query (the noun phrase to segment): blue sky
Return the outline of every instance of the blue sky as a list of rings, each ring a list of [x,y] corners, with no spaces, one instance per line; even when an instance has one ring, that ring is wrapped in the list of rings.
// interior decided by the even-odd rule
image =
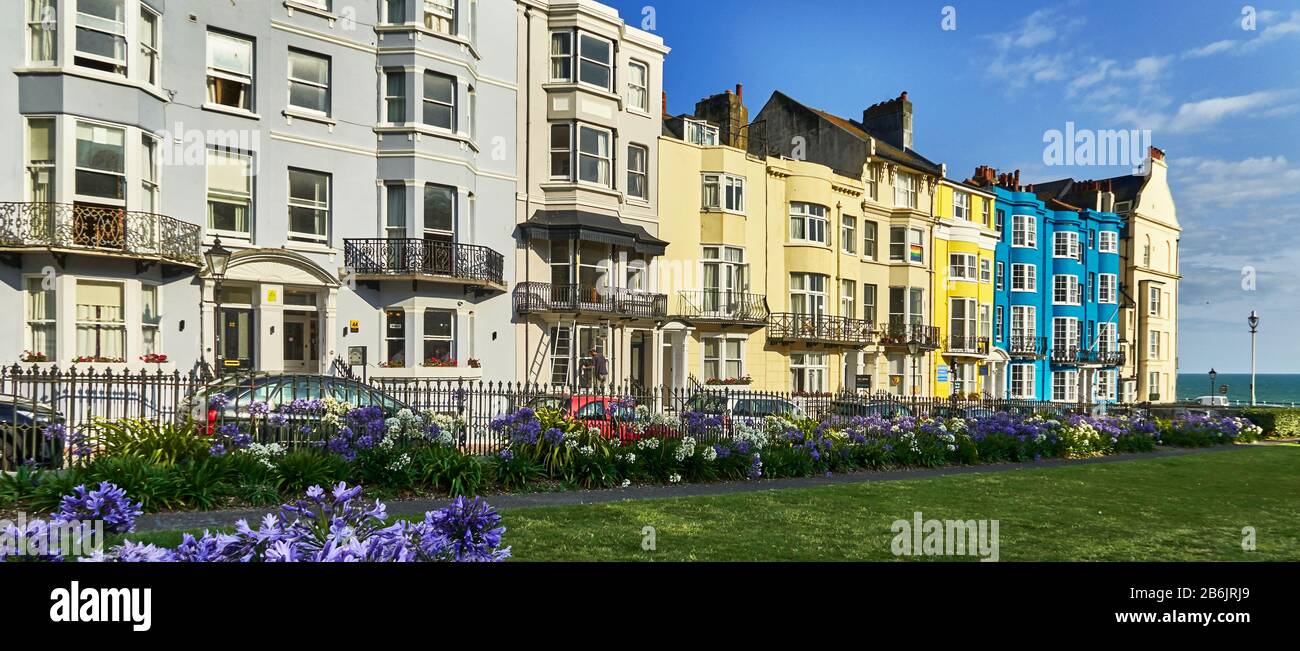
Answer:
[[[641,0],[612,2],[630,24],[642,25],[651,7],[654,31],[673,49],[666,62],[665,83],[671,113],[691,112],[696,100],[742,83],[752,116],[776,88],[807,104],[848,117],[859,117],[863,108],[907,90],[914,105],[914,147],[932,160],[947,163],[950,176],[967,178],[979,163],[1022,172],[1022,181],[1106,177],[1129,173],[1129,166],[1049,167],[1043,163],[1044,133],[1072,122],[1080,129],[1150,129],[1153,144],[1166,150],[1182,233],[1179,369],[1184,373],[1248,371],[1249,339],[1245,318],[1252,308],[1261,312],[1259,371],[1300,373],[1300,205],[1300,0],[1245,4],[1210,0],[1016,2],[827,0],[817,2]],[[1245,267],[1255,269],[1255,291],[1241,287]],[[956,29],[942,29],[945,6],[954,9]]]

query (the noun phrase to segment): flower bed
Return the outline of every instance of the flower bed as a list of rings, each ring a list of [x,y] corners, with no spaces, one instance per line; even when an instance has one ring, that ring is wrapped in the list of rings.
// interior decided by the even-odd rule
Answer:
[[[357,483],[382,496],[452,495],[469,496],[492,491],[612,488],[637,483],[670,483],[789,477],[887,468],[1026,461],[1151,451],[1160,446],[1201,446],[1255,440],[1262,430],[1245,419],[1188,415],[1171,420],[1073,416],[1057,419],[1001,413],[978,419],[881,418],[877,417],[794,421],[776,417],[754,420],[687,411],[675,417],[621,404],[619,412],[635,415],[596,428],[555,411],[524,408],[495,418],[490,426],[501,446],[467,451],[459,446],[465,423],[450,416],[404,410],[387,419],[378,407],[353,408],[339,402],[299,400],[273,410],[258,402],[247,407],[247,419],[221,424],[208,434],[190,424],[158,425],[133,421],[102,422],[73,432],[48,427],[46,436],[66,438],[67,449],[80,461],[57,472],[24,465],[14,475],[0,476],[0,503],[35,512],[55,511],[77,485],[108,483],[121,487],[147,511],[274,505],[313,486]]]
[[[482,500],[457,498],[450,507],[426,513],[423,521],[386,523],[386,510],[382,502],[366,503],[358,499],[362,489],[341,483],[328,492],[316,485],[308,489],[304,498],[281,506],[278,513],[267,515],[255,530],[243,519],[235,523],[235,534],[205,533],[197,538],[188,533],[174,550],[128,540],[107,550],[96,549],[81,561],[108,562],[498,562],[510,556],[510,549],[501,547],[503,532],[498,514]],[[0,562],[27,560],[59,562],[65,560],[61,543],[80,548],[82,541],[95,542],[92,523],[103,522],[110,533],[133,532],[136,517],[141,513],[140,504],[131,501],[121,488],[105,482],[93,491],[78,485],[73,495],[63,497],[61,510],[49,522],[38,520],[27,521],[23,530],[12,524],[3,529],[5,543],[0,545]],[[76,539],[49,540],[51,524],[72,524]]]

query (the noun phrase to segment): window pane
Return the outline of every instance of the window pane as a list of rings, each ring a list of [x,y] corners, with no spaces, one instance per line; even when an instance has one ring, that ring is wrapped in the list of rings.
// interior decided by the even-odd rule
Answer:
[[[426,229],[449,231],[454,231],[454,189],[447,186],[429,184],[425,186],[424,201],[424,223]]]
[[[252,73],[252,42],[216,33],[208,33],[208,65],[226,71],[239,73],[249,77]]]

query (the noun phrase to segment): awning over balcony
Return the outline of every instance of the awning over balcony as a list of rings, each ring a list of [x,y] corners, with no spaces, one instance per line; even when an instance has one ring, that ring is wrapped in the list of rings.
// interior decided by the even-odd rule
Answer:
[[[554,211],[538,211],[532,219],[520,225],[521,232],[525,237],[552,240],[578,240],[598,242],[630,248],[637,252],[655,256],[664,255],[668,243],[651,235],[642,227],[624,223],[614,216],[576,210],[558,210]]]

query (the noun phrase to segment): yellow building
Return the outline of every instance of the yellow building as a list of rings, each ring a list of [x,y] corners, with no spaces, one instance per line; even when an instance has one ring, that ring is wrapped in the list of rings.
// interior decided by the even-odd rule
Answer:
[[[991,346],[994,306],[994,269],[998,233],[995,227],[995,195],[965,183],[942,179],[933,198],[934,233],[933,318],[941,332],[941,344],[930,380],[933,384],[932,396],[940,397],[973,397],[997,395],[1007,359]]]

